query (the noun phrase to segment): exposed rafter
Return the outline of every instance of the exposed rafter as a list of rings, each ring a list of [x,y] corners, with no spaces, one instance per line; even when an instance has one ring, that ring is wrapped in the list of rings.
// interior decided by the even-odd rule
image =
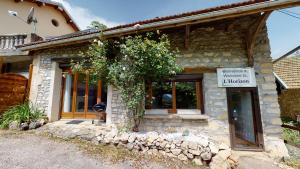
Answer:
[[[188,49],[189,48],[190,34],[190,29],[191,25],[186,25],[185,30],[185,49]]]
[[[255,42],[257,38],[257,36],[262,29],[265,24],[265,23],[267,19],[270,15],[272,11],[268,11],[261,14],[254,23],[254,24],[251,25],[247,32],[246,39],[247,54],[248,60],[248,66],[252,67],[254,64],[254,59],[253,55],[254,51],[253,52],[254,48]]]

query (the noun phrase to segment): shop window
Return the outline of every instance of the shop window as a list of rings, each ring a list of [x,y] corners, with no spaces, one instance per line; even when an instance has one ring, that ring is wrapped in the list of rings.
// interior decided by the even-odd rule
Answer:
[[[155,82],[149,82],[146,86],[147,93],[146,100],[146,109],[168,109],[169,113],[176,113],[178,109],[199,109],[203,114],[203,106],[202,83],[202,75],[189,75],[183,74],[185,75],[178,75],[174,80],[166,81],[161,83]]]

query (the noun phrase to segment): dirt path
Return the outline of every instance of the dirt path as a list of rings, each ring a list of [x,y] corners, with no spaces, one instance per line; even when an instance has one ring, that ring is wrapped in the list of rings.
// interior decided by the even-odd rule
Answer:
[[[93,169],[99,169],[103,168],[108,169],[153,168],[157,169],[170,168],[195,168],[195,166],[182,164],[183,163],[175,163],[150,159],[142,159],[137,156],[135,157],[129,154],[127,158],[126,152],[117,153],[117,149],[106,152],[105,150],[95,146],[83,143],[77,143],[73,141],[65,141],[37,135],[32,133],[23,133],[19,132],[15,133],[0,130],[0,169],[38,169],[42,168],[49,169],[86,169],[84,168]],[[95,151],[100,151],[103,153],[99,154],[95,153]],[[120,159],[119,155],[123,155]],[[117,160],[112,157],[119,158]]]

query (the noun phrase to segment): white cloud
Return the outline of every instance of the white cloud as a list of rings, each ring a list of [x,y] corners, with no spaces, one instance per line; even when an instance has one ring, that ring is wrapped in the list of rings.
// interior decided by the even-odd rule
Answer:
[[[70,14],[71,16],[77,24],[81,29],[86,29],[88,25],[89,26],[92,21],[99,21],[99,22],[104,24],[109,27],[117,26],[118,25],[123,24],[121,23],[110,21],[106,19],[95,15],[88,9],[78,6],[71,4],[68,2],[64,0],[51,0],[53,1],[61,3]]]

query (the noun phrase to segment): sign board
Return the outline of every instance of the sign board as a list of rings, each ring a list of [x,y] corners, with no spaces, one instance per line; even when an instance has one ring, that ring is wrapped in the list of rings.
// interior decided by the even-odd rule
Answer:
[[[255,73],[253,68],[219,68],[217,69],[218,83],[218,87],[256,87],[256,82]]]

